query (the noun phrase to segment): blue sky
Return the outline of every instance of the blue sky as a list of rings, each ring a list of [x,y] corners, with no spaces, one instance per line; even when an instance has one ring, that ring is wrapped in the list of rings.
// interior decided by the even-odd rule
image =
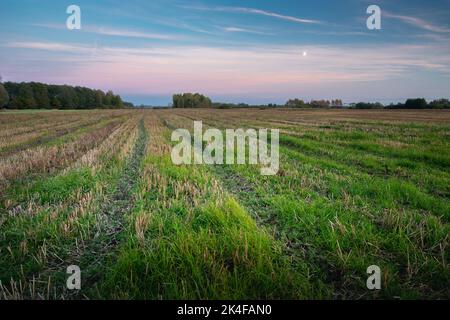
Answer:
[[[332,1],[317,0],[313,1],[221,1],[217,0],[187,1],[178,0],[128,1],[92,1],[2,0],[0,4],[0,73],[5,81],[40,81],[50,83],[80,85],[106,90],[111,89],[131,102],[158,105],[168,105],[172,93],[196,91],[209,95],[216,101],[259,103],[283,103],[289,98],[320,99],[342,98],[345,102],[368,101],[394,102],[417,96],[428,98],[450,97],[450,0],[418,1],[366,1],[362,0]],[[380,6],[382,13],[382,30],[368,30],[366,26],[367,7],[372,4]],[[81,30],[67,30],[66,25],[66,8],[73,3],[81,8]]]

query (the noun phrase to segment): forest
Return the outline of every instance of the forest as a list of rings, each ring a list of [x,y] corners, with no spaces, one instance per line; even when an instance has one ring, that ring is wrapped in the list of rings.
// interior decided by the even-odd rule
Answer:
[[[8,109],[118,109],[126,107],[132,107],[132,104],[123,101],[119,95],[115,95],[112,91],[103,92],[102,90],[95,90],[84,87],[64,85],[52,85],[36,82],[23,82],[19,83],[11,82],[6,82],[0,85],[0,107]]]

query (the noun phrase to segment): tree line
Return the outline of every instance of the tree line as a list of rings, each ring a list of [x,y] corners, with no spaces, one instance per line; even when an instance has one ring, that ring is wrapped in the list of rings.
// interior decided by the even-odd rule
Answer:
[[[291,99],[286,102],[285,107],[292,108],[322,108],[339,107],[343,107],[343,103],[341,99],[329,100],[311,100],[310,102],[306,102],[303,100],[299,99],[295,98],[297,99]]]
[[[447,99],[438,99],[428,102],[423,98],[416,98],[414,99],[408,99],[403,103],[384,105],[378,102],[374,103],[359,102],[359,103],[352,104],[348,107],[355,109],[450,109],[450,101]]]
[[[191,94],[193,93],[185,93],[181,94],[174,94],[173,97],[173,108],[208,108],[212,107],[212,102],[210,98],[204,95],[197,93]]]
[[[251,105],[244,103],[232,103],[212,102],[209,97],[196,93],[186,93],[182,94],[177,94],[173,95],[173,102],[172,106],[175,108],[216,108],[221,109],[244,108],[344,108],[344,104],[341,99],[323,100],[312,100],[308,102],[297,98],[288,100],[284,105],[279,104],[255,105]],[[447,99],[438,99],[428,102],[423,98],[417,98],[415,99],[407,99],[405,103],[402,103],[386,105],[378,102],[373,103],[367,102],[353,103],[345,107],[353,109],[450,109],[450,101]]]
[[[424,99],[422,98],[418,98],[416,99],[408,99],[404,104],[400,103],[396,104],[392,104],[387,106],[385,106],[385,108],[390,109],[450,109],[450,101],[447,99],[438,99],[428,102]]]
[[[348,106],[348,108],[355,109],[450,109],[450,101],[447,99],[438,99],[428,102],[423,98],[417,98],[415,99],[407,99],[405,103],[391,104],[387,105],[377,102],[373,103],[365,102],[353,103]],[[285,107],[292,108],[342,108],[343,106],[342,100],[338,99],[329,101],[327,100],[313,100],[307,103],[302,100],[298,99],[290,99],[285,105]]]
[[[119,95],[115,95],[112,91],[104,92],[101,90],[95,90],[84,87],[64,85],[52,85],[36,82],[24,82],[18,83],[10,82],[6,82],[0,85],[0,108],[15,109],[87,109],[102,108],[115,109],[134,106],[131,103],[123,102]]]

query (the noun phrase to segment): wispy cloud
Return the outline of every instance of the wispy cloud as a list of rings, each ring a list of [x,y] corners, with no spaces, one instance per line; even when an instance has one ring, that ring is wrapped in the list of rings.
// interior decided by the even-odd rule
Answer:
[[[31,26],[36,27],[51,29],[66,30],[68,29],[64,23],[57,23],[59,24],[53,23],[32,23]]]
[[[171,27],[179,29],[184,31],[188,31],[209,35],[217,35],[216,33],[210,30],[196,26],[191,25],[187,23],[173,19],[154,19],[156,20],[152,20],[152,22],[161,24],[162,25]]]
[[[102,26],[88,25],[82,27],[81,32],[85,32],[109,36],[125,37],[146,39],[167,40],[173,40],[180,39],[180,37],[174,35],[157,33],[128,29],[114,28]],[[45,28],[62,30],[66,30],[66,26],[63,24],[56,24],[40,23],[35,24],[31,24],[34,26]]]
[[[164,34],[150,33],[138,31],[118,29],[109,28],[105,27],[100,27],[98,28],[90,28],[86,31],[103,35],[113,36],[128,37],[148,39],[171,40],[178,38],[176,36]]]
[[[276,18],[294,22],[298,23],[315,24],[319,24],[322,22],[315,20],[305,19],[291,16],[278,14],[276,13],[258,9],[251,8],[235,7],[236,8],[231,8],[232,11],[248,13],[262,15]]]
[[[70,45],[62,43],[48,42],[12,42],[8,44],[7,43],[7,47],[16,48],[28,49],[41,50],[61,52],[80,53],[85,53],[89,52],[93,49],[86,46],[74,45]]]
[[[388,12],[384,12],[384,16],[389,18],[396,19],[408,24],[425,30],[434,32],[439,33],[450,33],[450,28],[435,25],[422,19],[410,16],[403,15],[399,15]]]
[[[283,15],[278,13],[273,12],[254,8],[240,7],[217,7],[195,6],[182,6],[188,9],[203,10],[225,12],[232,12],[252,14],[261,15],[298,23],[305,24],[322,24],[322,21],[302,18],[287,15]]]
[[[237,27],[226,27],[222,29],[227,32],[246,33],[252,34],[263,35],[273,35],[273,33],[271,33],[255,30],[245,28]]]

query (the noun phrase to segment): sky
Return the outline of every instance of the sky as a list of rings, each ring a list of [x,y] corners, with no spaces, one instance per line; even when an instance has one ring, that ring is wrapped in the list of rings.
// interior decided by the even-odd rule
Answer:
[[[182,92],[200,92],[219,102],[243,102],[252,104],[285,103],[289,98],[314,99],[342,99],[347,103],[363,101],[398,102],[410,97],[439,98],[450,98],[450,0],[409,1],[320,0],[306,1],[266,0],[150,0],[107,1],[77,0],[0,0],[0,73],[4,81],[36,81],[55,84],[79,85],[97,89],[112,90],[128,101],[138,104],[167,106],[170,102],[172,94]],[[369,30],[366,25],[368,5],[378,5],[381,10],[381,30]],[[65,23],[70,14],[66,13],[68,5],[78,5],[81,11],[81,30],[69,30]]]

